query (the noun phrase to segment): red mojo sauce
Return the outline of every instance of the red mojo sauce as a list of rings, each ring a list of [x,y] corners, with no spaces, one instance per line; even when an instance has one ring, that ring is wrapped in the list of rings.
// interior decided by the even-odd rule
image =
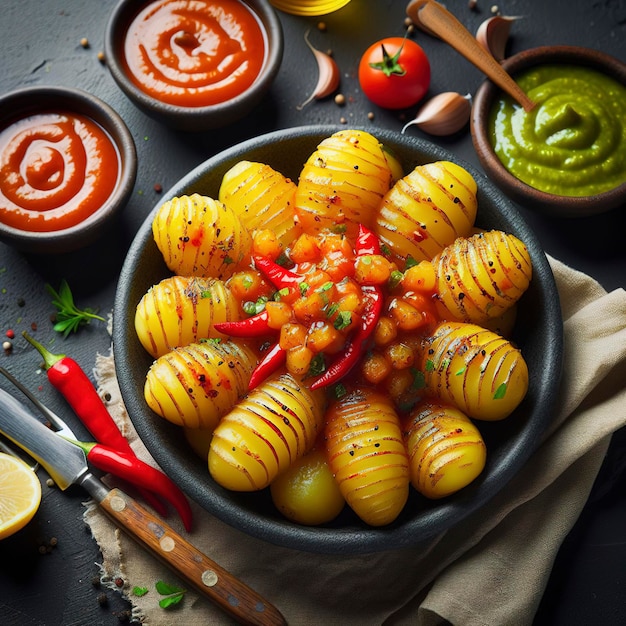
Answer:
[[[263,68],[266,56],[266,35],[258,19],[248,7],[238,0],[158,0],[147,5],[131,22],[124,43],[124,63],[130,78],[140,90],[161,101],[181,107],[202,107],[227,101],[241,94],[253,84]]]
[[[96,122],[82,115],[66,112],[43,112],[16,121],[0,130],[0,222],[17,229],[35,232],[57,231],[71,227],[86,219],[102,206],[115,190],[119,176],[120,158],[116,148],[109,136]]]

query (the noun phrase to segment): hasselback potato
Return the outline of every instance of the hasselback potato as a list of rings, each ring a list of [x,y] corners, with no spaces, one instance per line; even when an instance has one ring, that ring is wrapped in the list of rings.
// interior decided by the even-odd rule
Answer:
[[[480,431],[469,418],[456,408],[446,405],[423,402],[414,408],[404,423],[404,436],[409,457],[411,483],[416,490],[426,497],[434,499],[442,498],[459,490],[471,483],[483,470],[486,462],[486,447]]]
[[[506,418],[520,403],[528,390],[528,367],[520,351],[512,343],[493,332],[477,325],[458,322],[443,322],[436,327],[432,335],[424,340],[417,368],[423,372],[426,391],[444,403],[451,404],[472,418],[491,421]]]
[[[240,319],[238,302],[224,283],[220,280],[209,278],[172,276],[167,278],[150,288],[137,305],[134,322],[137,335],[144,348],[155,358],[165,354],[173,349],[208,338],[223,337],[212,325],[221,322]]]
[[[290,179],[266,164],[248,161],[240,161],[226,172],[222,180],[218,196],[219,200],[233,209],[252,234],[255,230],[271,229],[285,248],[295,240],[302,230],[295,220],[295,204],[296,184]]]
[[[289,374],[280,374],[261,383],[224,416],[213,433],[208,459],[209,471],[216,482],[226,488],[237,491],[255,491],[267,487],[279,473],[288,468],[292,462],[312,449],[322,428],[326,403],[323,391],[313,391]]]
[[[370,388],[358,388],[331,405],[327,413],[324,434],[329,465],[347,503],[362,520],[371,526],[381,526],[391,523],[401,512],[408,498],[409,482],[408,456],[403,441],[399,418],[390,399],[386,396]]]
[[[152,223],[152,229],[155,242],[162,255],[167,266],[175,274],[186,276],[198,276],[225,279],[233,274],[239,263],[249,258],[252,243],[250,234],[233,210],[217,200],[197,194],[172,198],[162,204],[157,210]]]
[[[151,366],[147,374],[144,389],[144,396],[147,403],[154,412],[171,422],[187,428],[214,428],[221,416],[228,412],[246,393],[251,373],[257,362],[256,355],[244,342],[230,341],[210,341],[191,344],[174,350],[158,358]]]
[[[356,130],[347,130],[338,132],[323,140],[309,158],[300,173],[296,196],[296,213],[304,231],[313,233],[325,228],[333,229],[338,225],[345,225],[349,236],[355,236],[359,222],[367,226],[372,224],[379,203],[392,184],[394,176],[390,159],[378,140],[367,132]]]
[[[498,230],[494,230],[474,235],[468,238],[459,238],[431,260],[437,277],[436,298],[441,316],[483,325],[489,321],[499,317],[516,304],[529,285],[532,275],[532,267],[529,253],[525,245],[516,237]]]
[[[416,261],[429,260],[459,237],[468,236],[474,224],[477,210],[476,183],[471,175],[463,168],[449,161],[438,161],[415,167],[413,171],[396,182],[385,195],[376,213],[373,228],[383,244],[387,246],[394,257],[402,264],[410,257]]]

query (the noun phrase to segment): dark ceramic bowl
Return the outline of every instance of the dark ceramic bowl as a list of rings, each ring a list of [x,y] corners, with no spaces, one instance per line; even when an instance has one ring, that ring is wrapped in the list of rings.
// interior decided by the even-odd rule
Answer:
[[[194,107],[180,106],[163,102],[141,90],[130,78],[123,59],[123,48],[127,30],[135,16],[148,4],[156,0],[121,0],[114,9],[107,24],[105,35],[105,51],[106,61],[115,82],[131,101],[146,114],[173,129],[185,131],[202,131],[227,126],[249,114],[268,92],[280,68],[283,52],[283,34],[281,25],[276,13],[266,0],[241,0],[256,16],[266,36],[266,58],[260,73],[252,85],[244,92],[228,101],[208,106]]]
[[[471,119],[471,130],[474,146],[481,163],[488,176],[512,199],[529,209],[538,209],[554,216],[573,217],[594,215],[618,207],[626,205],[626,182],[609,191],[588,196],[576,197],[547,193],[536,189],[518,179],[506,169],[494,151],[489,126],[489,116],[502,91],[488,79],[478,89],[474,98]],[[505,60],[502,65],[513,77],[529,68],[549,64],[564,64],[587,67],[603,73],[626,86],[626,64],[618,59],[596,50],[572,46],[546,46],[531,49],[521,52]]]
[[[534,275],[529,289],[521,299],[515,337],[528,362],[531,376],[529,393],[514,415],[501,422],[480,424],[488,451],[488,461],[483,474],[464,490],[446,499],[438,501],[427,500],[413,491],[404,510],[394,523],[382,528],[367,527],[348,508],[332,523],[323,527],[305,527],[286,521],[273,506],[268,489],[258,493],[236,493],[225,490],[211,479],[206,464],[191,451],[181,429],[152,413],[144,401],[143,391],[146,374],[153,360],[143,349],[135,334],[133,321],[137,304],[149,287],[170,275],[152,238],[151,223],[158,207],[149,215],[131,246],[120,276],[114,311],[113,347],[117,373],[123,398],[132,421],[146,446],[164,470],[198,503],[221,520],[253,536],[290,548],[325,553],[364,553],[412,545],[432,538],[479,509],[506,485],[530,456],[553,417],[561,370],[562,324],[559,302],[553,275],[538,241],[511,203],[484,176],[468,165],[459,163],[472,173],[478,184],[478,226],[507,230],[527,243],[534,267]],[[337,127],[318,126],[289,129],[265,135],[238,145],[210,159],[193,170],[165,194],[163,200],[194,192],[216,198],[223,173],[240,160],[264,162],[296,181],[301,167],[322,139],[341,129]],[[459,161],[453,155],[429,143],[388,131],[369,129],[373,134],[398,156],[407,173],[417,165],[437,160]]]
[[[137,169],[137,159],[135,147],[132,137],[122,118],[108,105],[94,96],[78,89],[53,86],[41,86],[19,89],[0,97],[0,129],[6,128],[17,121],[39,113],[62,112],[76,113],[89,118],[105,130],[117,149],[119,163],[108,166],[118,168],[117,183],[112,193],[99,209],[77,225],[60,230],[45,232],[34,232],[11,227],[0,222],[0,240],[26,252],[44,254],[69,252],[86,246],[102,236],[110,227],[121,210],[125,207],[134,187]]]

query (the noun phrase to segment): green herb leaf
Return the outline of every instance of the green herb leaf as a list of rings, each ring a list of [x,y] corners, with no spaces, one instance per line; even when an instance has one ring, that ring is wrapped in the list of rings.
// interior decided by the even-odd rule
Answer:
[[[413,379],[411,385],[411,390],[416,390],[423,389],[426,385],[424,373],[420,370],[416,368],[411,368],[411,372]]]
[[[309,284],[305,282],[301,282],[299,285],[301,296],[305,296],[309,288]]]
[[[346,395],[347,394],[347,390],[345,386],[341,383],[337,383],[333,388],[333,394],[335,398],[336,399],[340,399]]]
[[[335,320],[333,325],[336,330],[341,330],[348,327],[352,321],[352,313],[349,311],[340,311]]]
[[[164,595],[169,595],[182,592],[184,593],[184,589],[181,588],[175,585],[170,584],[160,580],[155,583],[155,587],[159,594]]]
[[[316,354],[311,361],[308,372],[308,376],[317,376],[321,374],[326,370],[326,366],[324,356],[322,352]]]
[[[157,592],[165,597],[159,601],[159,606],[164,609],[171,607],[180,603],[185,595],[186,590],[171,584],[166,583],[162,581],[158,581],[155,585]]]
[[[72,332],[77,332],[80,326],[88,324],[93,319],[106,322],[105,318],[97,315],[95,310],[90,308],[79,309],[75,304],[72,292],[66,280],[62,280],[58,292],[51,285],[47,284],[45,286],[46,291],[52,296],[52,303],[57,310],[56,322],[53,327],[55,331],[61,333],[66,337]]]
[[[425,366],[426,371],[431,372],[435,370],[435,365],[432,359],[427,359]]]
[[[495,399],[503,399],[506,393],[507,389],[507,384],[505,383],[501,383],[496,390],[496,391],[493,397]]]
[[[398,286],[401,282],[403,278],[404,274],[398,270],[392,271],[388,280],[388,285],[389,289],[393,289]]]
[[[182,600],[184,596],[184,591],[162,598],[159,602],[159,606],[164,609],[170,608],[172,606],[179,604]]]
[[[147,594],[148,592],[148,588],[146,587],[142,587],[136,586],[132,588],[132,595],[136,596],[137,597],[141,597]]]
[[[405,270],[410,268],[411,267],[418,265],[420,263],[415,258],[410,255],[407,256],[405,263]]]
[[[279,301],[283,298],[289,295],[290,291],[289,288],[285,287],[275,292],[273,297],[274,301]]]

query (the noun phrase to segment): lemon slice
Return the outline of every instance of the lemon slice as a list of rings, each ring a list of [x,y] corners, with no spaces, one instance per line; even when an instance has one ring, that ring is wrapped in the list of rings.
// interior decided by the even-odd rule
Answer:
[[[0,452],[0,540],[12,535],[22,528],[30,521],[37,511],[41,501],[41,485],[37,476],[26,463],[10,455]]]

